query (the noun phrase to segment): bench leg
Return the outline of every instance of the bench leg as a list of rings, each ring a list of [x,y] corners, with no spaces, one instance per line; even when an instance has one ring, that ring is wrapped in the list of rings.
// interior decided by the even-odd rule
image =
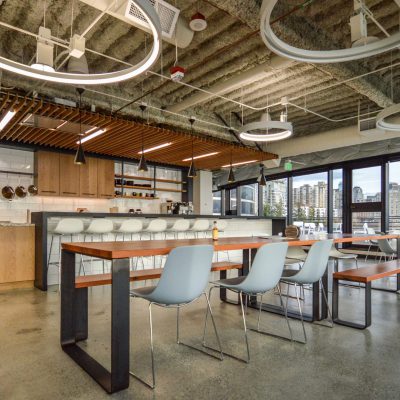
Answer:
[[[333,299],[332,304],[332,313],[333,321],[337,324],[346,326],[358,329],[365,329],[371,325],[371,282],[365,283],[365,312],[364,310],[365,323],[361,324],[349,321],[343,320],[339,318],[339,279],[333,279],[333,296],[332,294]]]

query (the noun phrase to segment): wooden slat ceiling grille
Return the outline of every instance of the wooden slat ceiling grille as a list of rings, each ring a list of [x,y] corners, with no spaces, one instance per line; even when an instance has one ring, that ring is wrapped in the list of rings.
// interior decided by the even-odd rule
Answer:
[[[184,162],[183,160],[191,157],[192,147],[192,139],[190,134],[143,124],[97,113],[82,111],[82,124],[105,129],[105,133],[84,143],[85,151],[101,155],[138,159],[141,148],[141,138],[143,133],[145,150],[172,141],[172,145],[145,154],[147,160],[160,163],[182,166],[189,166],[190,161]],[[72,150],[76,149],[77,134],[63,131],[62,125],[59,129],[51,129],[40,126],[29,126],[23,122],[29,119],[30,114],[60,120],[60,124],[64,121],[79,123],[79,109],[57,104],[47,103],[38,99],[22,98],[12,94],[2,96],[0,103],[0,116],[12,108],[17,113],[0,133],[0,139],[3,141],[49,147],[60,149]],[[250,148],[208,137],[194,136],[194,156],[217,152],[216,155],[196,160],[196,168],[214,170],[230,163],[231,155],[234,163],[267,160],[277,158],[274,154],[262,152]]]

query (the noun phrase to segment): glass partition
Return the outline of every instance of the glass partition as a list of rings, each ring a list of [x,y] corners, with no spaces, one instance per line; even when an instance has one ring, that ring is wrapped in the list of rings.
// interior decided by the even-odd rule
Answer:
[[[352,203],[377,202],[381,202],[381,166],[374,166],[372,167],[363,168],[357,169],[353,169],[352,174]]]
[[[394,231],[392,230],[400,231],[400,162],[393,162],[389,164],[389,182],[388,189],[389,211],[389,231]]]
[[[216,191],[214,192],[213,193],[213,215],[221,215],[222,209],[222,192],[220,191]]]
[[[333,221],[333,233],[342,233],[343,231],[343,173],[343,169],[332,170],[332,177],[333,183],[332,181],[333,193],[332,199]]]

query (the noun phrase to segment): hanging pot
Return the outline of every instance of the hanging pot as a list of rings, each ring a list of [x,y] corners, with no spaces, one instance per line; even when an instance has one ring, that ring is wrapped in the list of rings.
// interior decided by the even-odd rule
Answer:
[[[4,198],[8,200],[12,200],[15,196],[15,194],[14,189],[10,186],[7,185],[2,188],[2,194]]]
[[[27,195],[27,191],[24,186],[18,186],[17,188],[16,186],[15,192],[16,196],[20,198],[25,198]]]
[[[38,189],[35,185],[31,185],[28,187],[28,191],[30,195],[37,195],[38,193]]]

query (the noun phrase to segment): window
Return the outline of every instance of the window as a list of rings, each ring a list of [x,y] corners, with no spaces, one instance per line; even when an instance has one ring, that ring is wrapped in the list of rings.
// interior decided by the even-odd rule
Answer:
[[[333,182],[333,196],[332,200],[333,218],[333,233],[342,233],[343,231],[342,227],[343,219],[343,169],[332,170]]]
[[[393,162],[389,164],[389,186],[388,190],[389,210],[389,230],[400,230],[400,162]]]
[[[286,178],[266,182],[268,183],[263,188],[263,215],[266,216],[279,217],[283,217],[287,215],[287,190],[288,180]]]
[[[258,216],[258,184],[250,184],[248,185],[241,186],[241,215],[246,216]]]
[[[312,233],[316,231],[326,231],[327,223],[328,192],[327,181],[327,172],[318,173],[293,177],[292,205],[293,209],[293,223],[301,228],[304,233]]]
[[[213,193],[213,215],[221,215],[222,209],[222,192],[220,191],[216,191],[214,192]]]
[[[366,168],[358,169],[354,169],[352,172],[352,203],[377,202],[381,202],[381,166],[374,166]]]

